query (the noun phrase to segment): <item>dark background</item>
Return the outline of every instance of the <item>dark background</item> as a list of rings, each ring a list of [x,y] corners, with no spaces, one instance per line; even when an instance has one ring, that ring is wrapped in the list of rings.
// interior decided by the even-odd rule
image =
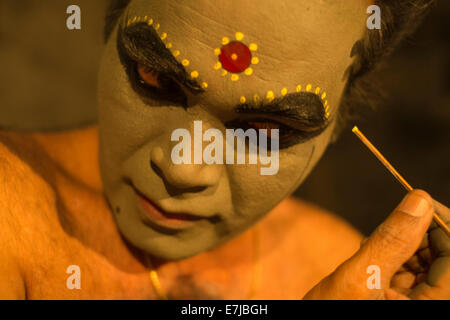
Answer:
[[[378,81],[388,97],[379,102],[377,112],[368,114],[356,124],[413,187],[426,190],[437,200],[447,205],[450,203],[450,2],[441,0],[414,35],[399,48],[378,74]],[[353,134],[350,126],[336,144],[330,146],[316,168],[295,194],[344,217],[367,235],[392,211],[406,191]]]
[[[102,49],[103,16],[106,0],[79,0],[75,1],[57,0],[44,1],[30,0],[0,0],[0,127],[24,131],[66,129],[94,122],[96,118],[96,73]],[[361,129],[406,179],[414,187],[427,190],[438,200],[448,205],[450,200],[450,2],[441,0],[415,34],[399,48],[378,74],[378,79],[387,96],[385,100],[379,101],[376,112],[367,114],[357,124]],[[350,125],[336,144],[331,145],[313,172],[295,194],[300,197],[338,214],[367,234],[388,215],[405,193],[402,187],[351,132]],[[82,12],[82,31],[70,31],[66,29],[66,8],[72,4],[80,5]]]

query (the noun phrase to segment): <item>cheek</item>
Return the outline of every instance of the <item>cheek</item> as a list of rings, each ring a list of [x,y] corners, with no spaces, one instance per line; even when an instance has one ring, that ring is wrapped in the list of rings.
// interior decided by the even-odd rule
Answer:
[[[145,105],[131,87],[126,74],[118,58],[114,45],[110,41],[101,62],[101,66],[99,72],[98,95],[100,137],[103,151],[106,157],[113,159],[117,162],[120,162],[133,153],[142,145],[147,141],[151,141],[158,135],[164,132],[165,124],[161,119],[167,119],[167,113],[171,112],[165,108],[151,108]]]
[[[279,155],[279,170],[275,175],[267,176],[260,175],[260,166],[229,166],[228,172],[231,190],[233,195],[234,208],[237,213],[242,215],[256,218],[260,217],[272,209],[285,198],[295,191],[304,180],[318,161],[328,145],[333,126],[331,126],[319,136],[303,144],[286,149],[281,151]]]

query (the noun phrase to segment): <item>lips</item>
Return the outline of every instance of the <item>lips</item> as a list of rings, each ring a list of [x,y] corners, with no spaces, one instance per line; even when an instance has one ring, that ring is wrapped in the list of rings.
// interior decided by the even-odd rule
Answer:
[[[184,229],[190,227],[197,221],[202,219],[202,218],[188,214],[174,213],[166,212],[160,208],[149,199],[135,189],[137,197],[138,206],[144,214],[146,222],[148,222],[151,224],[155,224],[159,227],[162,227],[167,229],[176,230]]]

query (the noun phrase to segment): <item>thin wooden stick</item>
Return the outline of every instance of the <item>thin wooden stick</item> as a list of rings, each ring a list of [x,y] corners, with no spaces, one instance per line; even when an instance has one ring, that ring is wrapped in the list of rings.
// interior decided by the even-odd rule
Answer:
[[[408,192],[414,189],[412,187],[398,172],[387,160],[369,140],[365,136],[358,128],[357,126],[354,126],[352,131],[369,149],[380,161],[393,175],[404,187]],[[437,224],[444,230],[448,237],[450,237],[450,229],[445,223],[443,219],[438,215],[435,210],[433,217]]]

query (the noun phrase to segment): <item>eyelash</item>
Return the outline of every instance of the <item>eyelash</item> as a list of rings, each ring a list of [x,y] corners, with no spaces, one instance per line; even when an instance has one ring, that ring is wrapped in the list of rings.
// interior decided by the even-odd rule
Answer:
[[[180,106],[187,108],[188,103],[186,94],[184,93],[179,84],[170,77],[162,74],[135,61],[129,59],[128,63],[127,72],[130,81],[134,90],[142,97],[148,101],[146,101],[149,105],[156,106],[171,105]],[[148,73],[154,80],[158,86],[154,86],[155,83],[149,83],[143,76]]]
[[[267,119],[241,119],[237,120],[234,120],[227,123],[225,127],[232,129],[243,129],[244,131],[248,129],[254,129],[258,132],[259,129],[267,129],[267,135],[270,139],[270,129],[279,129],[279,150],[284,149],[300,143],[305,141],[314,136],[314,133],[312,132],[301,131],[288,126],[276,121]],[[270,141],[267,146],[268,150],[271,150]]]

